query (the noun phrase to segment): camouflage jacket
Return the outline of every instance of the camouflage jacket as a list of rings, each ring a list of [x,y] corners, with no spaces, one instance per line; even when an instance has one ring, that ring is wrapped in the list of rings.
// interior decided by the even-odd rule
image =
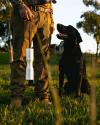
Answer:
[[[24,2],[25,3],[29,5],[40,5],[48,3],[49,3],[53,0],[11,0],[9,1],[13,4],[19,4]]]

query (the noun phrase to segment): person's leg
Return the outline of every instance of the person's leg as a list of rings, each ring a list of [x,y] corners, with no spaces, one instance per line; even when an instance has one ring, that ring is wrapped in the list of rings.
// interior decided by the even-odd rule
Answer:
[[[33,28],[35,25],[34,23],[27,21],[25,21],[21,18],[20,17],[17,12],[13,15],[12,23],[11,28],[12,26],[12,31],[13,43],[12,41],[13,49],[13,61],[11,65],[11,94],[12,98],[11,103],[12,107],[14,104],[17,108],[17,99],[19,103],[19,107],[21,105],[22,97],[23,97],[23,93],[25,89],[25,85],[26,79],[25,81],[26,67],[26,48],[30,47],[29,46],[29,36],[30,36],[30,40],[31,40],[34,33],[36,29],[34,27],[34,31],[33,33]],[[30,35],[29,33],[29,28],[30,30]]]
[[[34,46],[34,55],[35,59],[34,62],[35,78],[35,93],[36,97],[41,98],[39,99],[49,98],[48,95],[48,70],[46,66],[48,62],[47,60],[47,56],[49,52],[49,48],[48,44],[49,45],[47,40],[43,41],[43,29],[39,29],[41,30],[38,30],[38,36],[35,36],[33,40]]]
[[[40,19],[40,20],[38,24],[38,33],[37,31],[36,36],[33,40],[34,46],[34,56],[35,58],[34,62],[35,78],[35,95],[39,98],[43,100],[47,100],[47,102],[49,101],[49,97],[48,88],[49,84],[48,79],[48,59],[49,49],[50,41],[49,41],[50,39],[49,38],[51,37],[50,30],[50,23],[48,21],[48,16],[51,21],[50,16],[47,15],[50,13],[40,12],[39,11]]]
[[[10,87],[11,91],[11,104],[12,108],[13,106],[17,107],[17,106],[19,107],[20,106],[22,101],[21,99],[23,95],[23,92],[25,88],[24,84],[25,80],[25,78],[24,74],[26,65],[23,59],[23,61],[20,60],[21,51],[23,42],[23,31],[24,25],[23,25],[24,23],[22,19],[20,18],[18,13],[14,14],[16,13],[14,13],[11,26],[12,32],[13,42],[12,40],[13,50],[13,62],[11,64],[11,89]]]

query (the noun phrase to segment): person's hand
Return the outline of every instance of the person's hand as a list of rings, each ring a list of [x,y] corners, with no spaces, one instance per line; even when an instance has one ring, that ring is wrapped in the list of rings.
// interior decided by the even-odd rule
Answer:
[[[28,6],[23,3],[23,4],[20,5],[19,12],[21,17],[26,20],[32,20],[34,17],[33,13],[31,11]]]

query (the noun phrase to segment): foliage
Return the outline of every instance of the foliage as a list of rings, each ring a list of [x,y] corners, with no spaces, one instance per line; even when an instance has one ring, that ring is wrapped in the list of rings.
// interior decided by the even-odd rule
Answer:
[[[99,0],[83,0],[83,2],[86,6],[90,6],[88,5],[95,7],[98,11],[100,9],[100,5]]]
[[[90,35],[92,34],[95,39],[96,39],[97,45],[97,54],[98,52],[100,41],[100,17],[99,13],[100,7],[100,2],[97,0],[93,1],[95,0],[83,0],[83,2],[87,7],[91,6],[95,9],[93,11],[89,11],[85,12],[81,15],[81,18],[83,18],[83,20],[78,22],[77,25],[78,28],[83,28],[84,32],[85,32]]]
[[[8,30],[7,22],[0,22],[0,36],[3,37],[4,36],[5,37],[8,31],[7,28]]]
[[[9,41],[9,22],[11,18],[12,6],[10,2],[8,1],[10,0],[1,0],[0,3],[0,36],[2,39],[1,43],[2,41],[4,44],[5,47],[7,44],[8,39]]]
[[[95,39],[97,36],[98,38],[97,42],[99,42],[100,40],[100,24],[99,26],[100,22],[100,17],[96,12],[92,11],[87,11],[89,12],[86,12],[82,15],[80,16],[85,19],[84,20],[78,23],[77,26],[79,28],[83,27],[84,32],[88,33],[89,34],[94,34]]]
[[[0,3],[0,22],[4,22],[10,20],[11,16],[12,8],[11,2],[10,4],[9,0],[1,0]]]
[[[2,52],[4,53],[0,53],[0,65],[5,65],[9,64],[9,56],[8,52]]]

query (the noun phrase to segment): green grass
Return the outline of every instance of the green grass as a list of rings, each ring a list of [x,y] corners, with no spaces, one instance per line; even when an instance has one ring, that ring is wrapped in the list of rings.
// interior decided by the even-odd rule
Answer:
[[[10,95],[10,68],[7,54],[1,56],[1,53],[0,55],[0,64],[0,125],[59,125],[61,124],[56,124],[56,108],[54,105],[48,106],[43,103],[36,101],[34,101],[34,88],[32,87],[27,87],[26,92],[25,90],[25,95],[29,97],[30,99],[30,101],[27,105],[27,103],[21,108],[19,110],[15,109],[10,110],[9,105],[11,96]],[[90,101],[89,103],[90,98],[89,96],[84,94],[83,96],[79,98],[75,98],[72,96],[65,96],[61,99],[62,119],[62,125],[91,125],[90,122],[89,117],[90,119]],[[96,125],[100,125],[100,72],[100,68],[99,64],[96,64],[95,75],[91,73],[92,70],[91,65],[91,64],[88,60],[87,65],[87,74],[88,78],[92,85],[92,82],[96,83],[96,98],[97,114],[97,118]],[[58,61],[58,57],[53,56],[51,61],[50,62],[51,67],[50,69],[52,77],[52,81],[50,81],[54,86],[58,84],[58,67],[57,65]],[[92,78],[93,75],[94,79]]]
[[[0,53],[0,64],[6,64],[4,65],[9,64],[9,56],[8,52],[2,52],[4,53]]]

